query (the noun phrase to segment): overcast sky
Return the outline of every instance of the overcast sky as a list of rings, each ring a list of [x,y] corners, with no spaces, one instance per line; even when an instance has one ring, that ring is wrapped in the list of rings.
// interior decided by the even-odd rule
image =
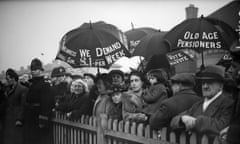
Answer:
[[[82,23],[91,21],[94,22],[101,20],[115,25],[124,32],[131,29],[131,22],[133,22],[135,28],[140,27],[152,27],[164,31],[168,31],[185,19],[185,7],[189,6],[189,4],[193,4],[199,8],[198,16],[202,14],[206,16],[232,1],[230,0],[151,0],[153,1],[145,0],[112,0],[97,0],[93,1],[83,0],[73,0],[67,1],[61,0],[43,1],[37,0],[33,1],[27,0],[23,1],[0,1],[0,71],[10,68],[19,69],[21,65],[25,67],[30,64],[31,60],[36,57],[40,58],[44,64],[49,63],[56,57],[60,40],[65,33],[81,25]]]

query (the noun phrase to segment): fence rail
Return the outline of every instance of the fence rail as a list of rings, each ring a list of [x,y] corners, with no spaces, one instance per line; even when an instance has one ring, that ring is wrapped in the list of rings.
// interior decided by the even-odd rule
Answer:
[[[53,130],[54,144],[130,144],[128,143],[135,144],[195,144],[220,144],[219,140],[216,136],[211,142],[208,137],[204,135],[200,137],[195,133],[189,134],[185,132],[177,133],[167,128],[163,128],[159,131],[151,130],[149,125],[145,125],[141,123],[139,124],[134,122],[130,123],[129,121],[121,121],[109,119],[103,116],[99,117],[89,116],[81,116],[81,120],[72,120],[68,119],[65,115],[60,113],[56,113],[56,116],[50,120],[53,125]],[[40,120],[48,120],[45,116],[40,116]]]

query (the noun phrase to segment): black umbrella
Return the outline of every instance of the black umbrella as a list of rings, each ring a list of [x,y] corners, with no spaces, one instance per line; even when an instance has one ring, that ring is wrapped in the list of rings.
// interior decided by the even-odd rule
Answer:
[[[141,39],[147,35],[157,32],[157,29],[151,28],[152,27],[147,27],[135,28],[133,27],[132,29],[125,32],[126,38],[127,36],[129,50],[131,54],[135,51],[136,47],[141,41]]]
[[[239,21],[240,17],[239,13],[240,9],[240,2],[239,0],[235,0],[227,4],[221,8],[215,11],[208,16],[210,18],[214,18],[222,21],[228,24],[234,29],[239,29]]]
[[[122,32],[115,27],[111,25],[101,22],[93,23],[85,23],[78,28],[70,31],[64,35],[60,43],[60,48],[56,58],[66,62],[73,67],[102,67],[107,68],[118,59],[124,56],[130,56],[129,52],[121,40],[121,36]]]
[[[155,54],[165,54],[169,51],[167,43],[164,40],[163,42],[163,38],[166,33],[167,32],[165,32],[158,31],[151,34],[149,34],[142,38],[141,42],[137,45],[135,50],[132,55],[135,56],[142,56],[147,60],[148,60]]]
[[[164,38],[168,43],[171,51],[182,49],[192,49],[196,51],[197,52],[201,52],[202,54],[202,67],[204,67],[204,64],[203,51],[208,50],[216,51],[221,50],[229,50],[229,48],[232,44],[232,43],[238,39],[238,36],[236,32],[227,24],[219,20],[208,18],[204,18],[202,15],[201,18],[198,18],[188,19],[184,21],[176,26],[166,34]]]

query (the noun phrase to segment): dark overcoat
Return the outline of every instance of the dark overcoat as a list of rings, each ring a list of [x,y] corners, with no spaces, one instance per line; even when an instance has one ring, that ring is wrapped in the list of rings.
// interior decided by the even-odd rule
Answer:
[[[64,112],[65,113],[72,112],[71,117],[71,118],[76,119],[80,118],[82,114],[83,115],[91,115],[92,105],[90,100],[88,96],[88,93],[84,93],[86,94],[81,94],[77,96],[78,95],[71,95],[69,98],[65,99],[65,101],[61,103],[57,106],[54,108],[58,111]]]
[[[17,85],[7,93],[6,104],[5,114],[4,127],[4,144],[24,144],[23,139],[23,127],[21,126],[16,127],[15,124],[15,123],[17,120],[22,122],[23,123],[24,123],[23,119],[24,111],[24,106],[26,95],[28,89],[24,86],[19,83],[17,83]]]
[[[144,89],[143,98],[144,102],[147,104],[145,108],[144,107],[143,112],[149,115],[151,115],[159,109],[159,106],[162,101],[168,98],[167,91],[167,89],[165,85],[161,83],[160,83],[153,85],[146,89]]]
[[[155,129],[159,129],[168,125],[172,118],[178,114],[188,109],[195,103],[201,99],[192,89],[186,89],[177,93],[174,96],[163,101],[159,104],[159,108],[157,109],[153,115],[151,115],[149,122],[150,122],[150,126]]]
[[[43,77],[36,77],[31,80],[31,84],[26,98],[27,103],[25,109],[26,115],[25,113],[24,138],[25,144],[42,144],[42,143],[46,144],[50,144],[53,142],[52,129],[50,123],[46,123],[46,121],[40,121],[39,118],[40,115],[46,116],[50,118],[51,114],[52,114],[52,110],[54,106],[54,98],[51,92],[50,83],[46,82]],[[43,128],[38,126],[43,125]]]
[[[223,93],[209,105],[205,111],[203,111],[203,104],[204,100],[202,100],[196,103],[188,110],[174,117],[171,122],[171,127],[175,128],[179,128],[183,127],[183,123],[181,123],[181,116],[184,115],[189,115],[196,118],[196,122],[195,126],[193,130],[200,133],[206,133],[219,135],[219,132],[224,128],[229,125],[230,122],[233,109],[233,100],[227,95]]]

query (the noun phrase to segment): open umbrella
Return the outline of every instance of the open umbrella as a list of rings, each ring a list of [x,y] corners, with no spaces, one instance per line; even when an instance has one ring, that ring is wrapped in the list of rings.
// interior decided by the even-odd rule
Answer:
[[[118,59],[124,56],[130,56],[129,52],[125,46],[122,42],[120,37],[117,34],[117,32],[121,33],[120,30],[114,28],[114,26],[107,24],[106,25],[102,22],[93,23],[85,23],[78,28],[70,31],[64,35],[60,43],[60,48],[56,58],[66,62],[73,67],[102,67],[107,68]]]
[[[147,27],[135,28],[133,27],[132,29],[125,32],[126,38],[127,36],[129,50],[131,54],[133,53],[136,47],[140,42],[143,37],[149,34],[151,34],[157,32],[157,29],[151,28],[152,27]]]
[[[167,32],[158,31],[151,34],[149,34],[142,38],[140,43],[137,45],[135,50],[132,55],[135,56],[142,56],[147,60],[149,60],[150,59],[152,55],[157,54],[164,54],[168,52],[169,50],[165,41],[163,41],[163,38],[166,33]]]
[[[239,0],[235,0],[231,2],[219,9],[215,11],[206,17],[213,18],[223,21],[228,24],[235,30],[239,29],[239,21],[240,17],[239,13],[240,9],[240,2]]]
[[[191,49],[202,54],[202,63],[201,67],[204,67],[204,63],[203,52],[206,50],[216,51],[217,52],[223,50],[229,50],[230,47],[234,41],[237,41],[238,37],[237,33],[227,24],[219,20],[209,18],[205,18],[202,16],[199,18],[188,19],[184,21],[176,26],[165,35],[164,40],[166,40],[168,44],[171,51],[182,49]]]

